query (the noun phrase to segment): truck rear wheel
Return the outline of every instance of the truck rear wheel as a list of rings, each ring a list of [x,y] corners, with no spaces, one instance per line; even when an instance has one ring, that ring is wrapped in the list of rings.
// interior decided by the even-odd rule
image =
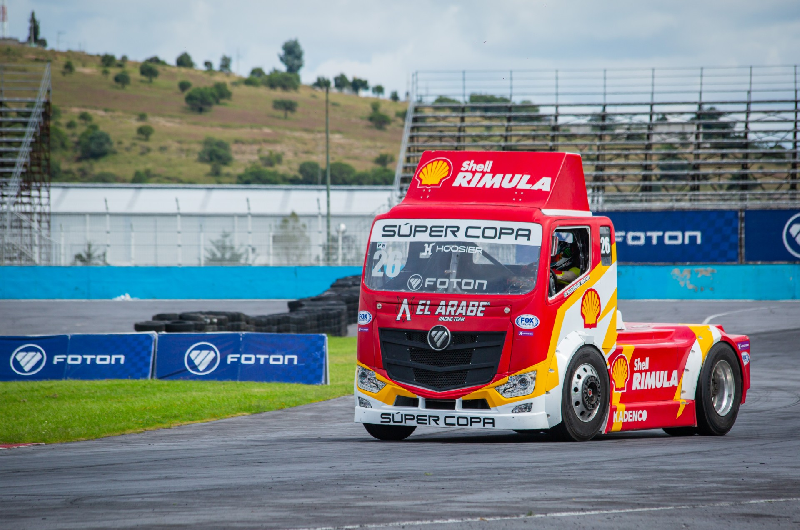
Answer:
[[[386,425],[363,423],[364,426],[368,433],[376,439],[388,441],[398,441],[403,440],[412,434],[416,428],[415,426],[404,426]]]
[[[608,372],[603,357],[593,348],[584,345],[574,356],[565,374],[562,392],[562,422],[553,429],[560,439],[567,441],[588,441],[600,433],[607,418],[610,397]]]
[[[729,432],[735,422],[741,402],[742,390],[742,377],[738,359],[730,346],[725,343],[717,343],[710,351],[705,361],[698,380],[695,399],[697,423],[697,430],[701,435],[716,436],[724,435]]]

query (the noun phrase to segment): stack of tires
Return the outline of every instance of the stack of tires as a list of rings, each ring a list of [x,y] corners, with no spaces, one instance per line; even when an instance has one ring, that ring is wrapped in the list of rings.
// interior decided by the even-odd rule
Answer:
[[[323,293],[317,296],[295,300],[288,303],[289,312],[252,317],[238,312],[214,311],[203,311],[180,313],[165,313],[154,315],[150,321],[139,322],[134,325],[135,331],[149,331],[173,333],[226,331],[233,332],[244,332],[251,331],[271,333],[323,333],[335,336],[347,336],[347,325],[356,323],[360,296],[360,276],[351,276],[338,279]]]

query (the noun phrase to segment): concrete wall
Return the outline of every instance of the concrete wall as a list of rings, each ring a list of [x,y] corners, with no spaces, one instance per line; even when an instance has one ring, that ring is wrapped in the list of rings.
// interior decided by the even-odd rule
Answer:
[[[290,299],[320,294],[338,277],[360,274],[360,267],[344,266],[340,267],[0,267],[0,299],[110,299],[124,294],[143,299]],[[780,265],[719,265],[619,266],[619,299],[737,299],[770,300],[800,299],[800,264],[784,264]]]

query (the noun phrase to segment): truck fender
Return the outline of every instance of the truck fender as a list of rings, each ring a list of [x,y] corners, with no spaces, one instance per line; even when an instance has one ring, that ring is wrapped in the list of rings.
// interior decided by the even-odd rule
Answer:
[[[708,351],[703,352],[698,340],[695,340],[692,346],[685,366],[681,384],[681,392],[680,397],[684,400],[695,400],[696,388],[705,358],[710,350],[716,344],[721,340],[721,332],[714,326],[708,326],[713,339]]]
[[[545,410],[547,414],[548,426],[553,427],[562,422],[561,407],[562,389],[566,370],[576,352],[585,345],[594,343],[589,341],[575,330],[560,341],[556,348],[555,354],[551,364],[550,370],[556,372],[558,376],[558,381],[555,387],[546,392],[545,397]]]

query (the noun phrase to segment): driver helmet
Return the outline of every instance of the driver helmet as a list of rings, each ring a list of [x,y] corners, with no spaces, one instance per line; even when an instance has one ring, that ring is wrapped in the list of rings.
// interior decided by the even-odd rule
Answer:
[[[567,269],[573,260],[573,254],[572,249],[570,244],[565,241],[559,241],[558,246],[556,259],[553,267],[560,270]]]

